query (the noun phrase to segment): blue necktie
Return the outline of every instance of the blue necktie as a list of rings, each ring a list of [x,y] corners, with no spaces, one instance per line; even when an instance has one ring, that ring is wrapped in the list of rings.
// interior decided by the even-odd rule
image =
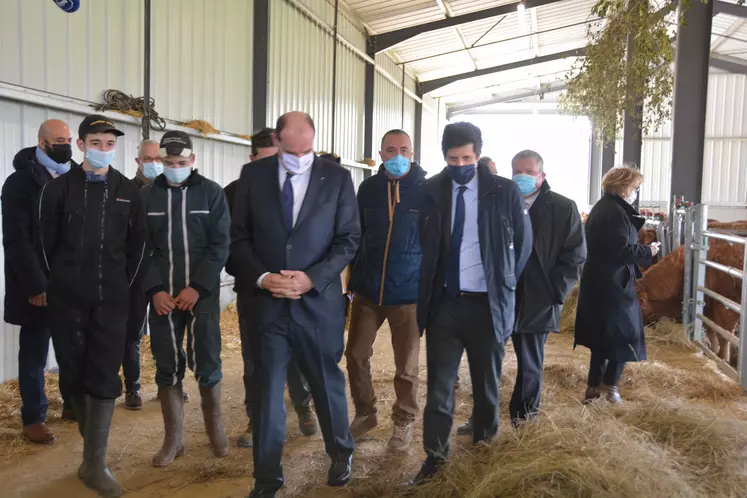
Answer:
[[[294,175],[290,172],[286,172],[286,177],[282,191],[282,200],[283,212],[285,223],[288,233],[292,232],[293,224],[293,215],[294,197],[291,179]]]
[[[449,262],[447,277],[447,295],[455,297],[460,293],[460,253],[464,230],[465,214],[464,192],[468,188],[465,186],[459,186],[454,215],[454,220],[451,238],[451,244]]]

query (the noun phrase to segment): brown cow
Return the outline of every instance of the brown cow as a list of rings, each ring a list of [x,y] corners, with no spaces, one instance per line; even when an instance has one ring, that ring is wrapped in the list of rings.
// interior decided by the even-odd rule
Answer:
[[[684,281],[684,246],[680,246],[677,250],[663,258],[659,263],[650,267],[636,283],[637,292],[640,300],[644,323],[649,324],[661,319],[666,318],[681,320],[682,316],[682,301]]]
[[[662,259],[660,263],[649,268],[636,284],[644,320],[648,324],[662,318],[681,319],[682,313],[682,300],[684,280],[684,247],[680,247],[674,252]],[[738,269],[743,269],[744,246],[712,238],[709,242],[708,260]],[[737,303],[741,303],[741,281],[718,270],[706,268],[705,286]],[[706,296],[705,300],[704,315],[726,330],[736,333],[739,321],[738,314],[725,308],[722,304]],[[706,327],[706,335],[713,351],[726,361],[732,361],[730,343],[715,332]],[[713,222],[709,222],[709,230],[737,230],[747,228],[747,221],[729,223]]]

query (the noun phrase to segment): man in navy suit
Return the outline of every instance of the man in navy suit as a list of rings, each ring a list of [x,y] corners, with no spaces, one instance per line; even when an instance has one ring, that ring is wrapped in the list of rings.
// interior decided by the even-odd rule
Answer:
[[[340,297],[342,292],[340,274],[353,258],[358,248],[361,234],[358,210],[351,175],[341,166],[315,156],[313,149],[315,129],[312,117],[300,112],[290,112],[278,118],[276,129],[279,154],[253,163],[242,170],[233,209],[231,256],[241,308],[252,318],[250,334],[255,365],[253,420],[255,486],[249,497],[274,497],[284,482],[281,462],[285,436],[286,414],[283,396],[287,369],[292,352],[309,384],[328,455],[332,461],[328,475],[328,485],[341,486],[349,482],[354,445],[349,428],[344,376],[338,365],[344,349],[345,304]]]

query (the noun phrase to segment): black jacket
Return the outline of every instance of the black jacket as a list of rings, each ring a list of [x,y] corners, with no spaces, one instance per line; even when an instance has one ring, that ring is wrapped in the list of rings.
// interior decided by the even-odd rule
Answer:
[[[583,345],[611,360],[622,361],[646,360],[646,352],[644,336],[644,325],[635,285],[636,278],[641,275],[638,265],[649,265],[653,262],[650,248],[637,243],[639,230],[645,221],[627,202],[618,196],[606,194],[593,207],[585,224],[588,255],[580,280],[575,329],[575,344]]]
[[[231,264],[228,268],[235,277],[242,310],[258,324],[270,324],[288,312],[300,326],[318,328],[320,336],[329,337],[342,349],[345,320],[340,274],[352,260],[358,248],[360,239],[360,220],[351,176],[348,170],[332,162],[316,157],[311,170],[308,188],[294,227],[289,234],[283,221],[278,156],[272,156],[252,163],[243,167],[236,193],[231,230]],[[282,269],[304,271],[312,281],[314,287],[299,300],[275,299],[269,292],[256,288],[256,280],[266,272],[279,273]]]
[[[130,286],[141,268],[145,251],[146,229],[145,216],[138,187],[111,166],[106,183],[88,182],[83,168],[76,168],[45,185],[40,195],[39,234],[42,257],[49,272],[48,295],[75,305],[88,306],[106,301],[127,303]]]
[[[46,291],[47,283],[46,273],[34,247],[39,192],[52,177],[48,170],[36,160],[36,147],[29,147],[18,152],[12,162],[16,171],[7,178],[3,186],[1,200],[5,274],[4,321],[17,325],[46,325],[46,308],[35,307],[29,303],[29,299]],[[71,160],[72,167],[78,166]]]
[[[358,190],[357,198],[361,219],[362,241],[352,269],[350,289],[383,306],[411,304],[417,303],[422,256],[418,231],[419,211],[425,184],[425,171],[414,162],[408,174],[396,182],[391,181],[382,165],[377,174],[363,181]],[[394,206],[390,217],[390,205]]]
[[[228,205],[229,213],[232,214],[233,212],[234,201],[239,180],[238,179],[231,182],[224,187],[224,191]]]
[[[230,238],[230,217],[223,189],[216,183],[202,176],[195,170],[181,187],[169,186],[164,176],[160,175],[142,190],[144,206],[147,213],[149,267],[144,286],[149,295],[164,290],[174,297],[187,286],[191,286],[203,297],[210,295],[217,296],[220,288],[220,274],[228,257]]]
[[[586,248],[582,221],[576,205],[572,200],[551,191],[549,184],[545,181],[541,187],[540,192],[529,210],[533,233],[533,251],[519,281],[517,317],[514,331],[519,333],[558,332],[560,327],[560,318],[563,302],[578,279],[578,273],[586,258]]]
[[[478,166],[478,231],[494,330],[497,339],[503,343],[512,334],[515,319],[517,282],[524,269],[532,249],[532,235],[530,219],[524,207],[523,197],[513,181],[492,174],[486,166]],[[435,317],[443,297],[447,263],[450,249],[452,180],[446,169],[427,181],[423,204],[421,210],[420,235],[423,256],[417,315],[421,332],[428,327]]]

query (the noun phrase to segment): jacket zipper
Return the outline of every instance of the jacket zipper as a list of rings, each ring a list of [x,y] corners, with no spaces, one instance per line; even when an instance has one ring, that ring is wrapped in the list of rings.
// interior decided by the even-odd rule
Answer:
[[[106,208],[108,201],[108,183],[104,183],[104,193],[101,213],[100,236],[100,248],[98,262],[98,271],[99,283],[98,281],[99,297],[100,301],[103,301],[103,258],[104,246],[105,230]]]
[[[397,180],[391,182],[387,182],[387,197],[389,220],[389,224],[382,267],[382,272],[379,295],[379,306],[383,305],[384,288],[385,282],[387,262],[393,229],[394,217],[396,206],[399,202],[399,181]],[[395,198],[392,200],[392,189],[395,188]]]

